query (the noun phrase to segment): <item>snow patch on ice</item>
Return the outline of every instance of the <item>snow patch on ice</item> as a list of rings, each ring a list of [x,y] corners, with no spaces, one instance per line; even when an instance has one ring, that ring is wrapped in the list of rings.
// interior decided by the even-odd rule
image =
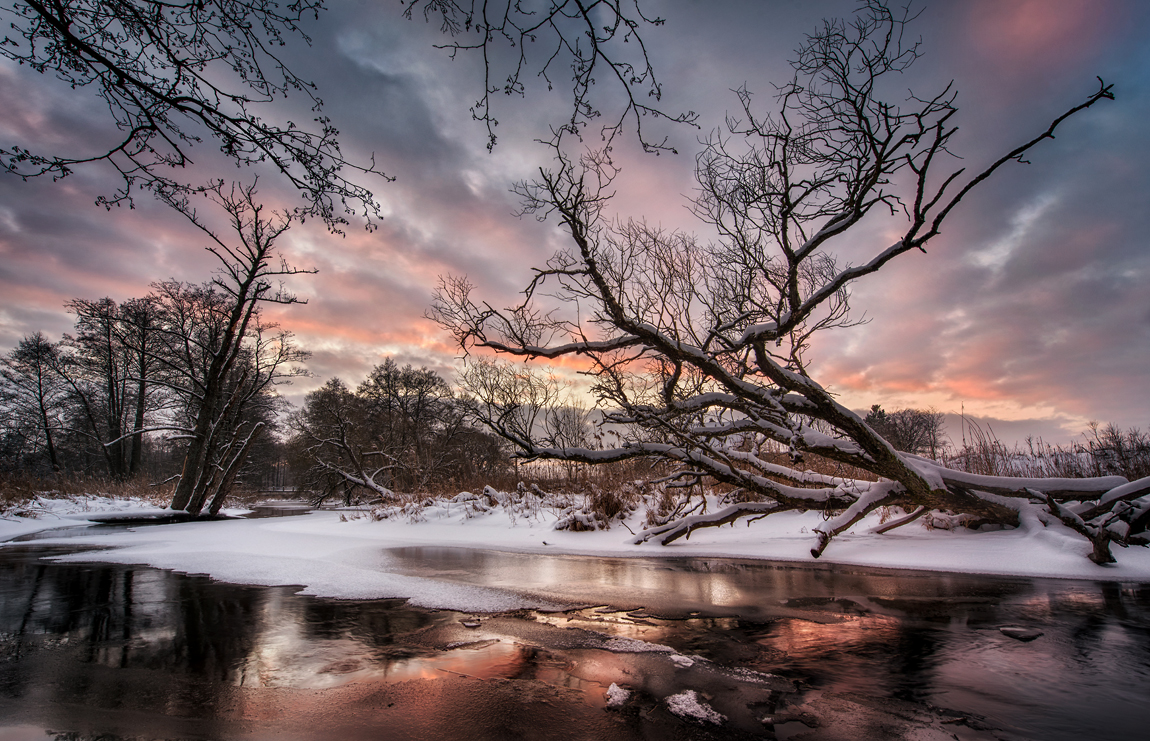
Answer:
[[[604,649],[614,653],[646,653],[650,652],[665,653],[674,653],[674,649],[670,647],[662,645],[625,637],[614,637],[602,644]]]
[[[670,711],[681,718],[720,725],[727,721],[727,717],[717,712],[707,704],[699,699],[695,690],[687,690],[683,692],[669,696],[665,700]]]
[[[743,681],[761,684],[768,684],[773,685],[783,682],[788,682],[792,681],[778,675],[766,673],[740,667],[728,667],[725,671]]]
[[[631,696],[630,691],[620,687],[616,684],[612,682],[606,693],[606,708],[618,708],[623,706]]]

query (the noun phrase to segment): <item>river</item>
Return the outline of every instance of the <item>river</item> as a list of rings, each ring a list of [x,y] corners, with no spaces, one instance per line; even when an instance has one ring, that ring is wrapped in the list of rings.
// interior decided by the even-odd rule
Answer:
[[[536,595],[573,608],[478,615],[413,608],[401,600],[331,600],[299,595],[296,588],[239,586],[147,567],[51,562],[76,547],[30,541],[0,548],[0,740],[111,741],[150,739],[740,739],[1145,739],[1150,721],[1150,585],[993,577],[714,559],[629,559],[531,555],[449,548],[405,548],[380,551],[391,569],[407,575]],[[721,723],[675,714],[668,700],[689,690]],[[605,693],[613,683],[631,692],[620,708],[605,708]]]

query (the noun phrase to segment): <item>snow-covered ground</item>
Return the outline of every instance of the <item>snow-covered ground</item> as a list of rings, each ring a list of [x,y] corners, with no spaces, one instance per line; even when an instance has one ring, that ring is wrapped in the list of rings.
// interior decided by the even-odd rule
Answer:
[[[407,598],[420,606],[486,612],[526,607],[554,608],[558,605],[509,590],[463,584],[443,579],[407,576],[390,570],[387,549],[409,546],[434,546],[548,554],[576,554],[618,557],[724,557],[813,563],[809,550],[815,542],[813,531],[823,520],[818,513],[781,513],[753,523],[696,530],[690,537],[667,546],[631,544],[632,533],[641,530],[641,511],[608,530],[588,532],[555,531],[555,512],[514,513],[499,507],[484,513],[461,507],[438,507],[427,511],[419,522],[403,516],[377,521],[360,512],[320,511],[300,516],[186,523],[116,529],[90,527],[79,533],[73,528],[110,513],[144,515],[164,512],[139,502],[120,502],[95,497],[75,500],[44,500],[38,503],[38,516],[0,518],[0,548],[13,546],[12,538],[33,532],[73,526],[59,542],[79,546],[108,548],[65,556],[67,560],[131,563],[202,574],[233,583],[302,585],[305,594],[341,598]],[[1089,544],[1065,528],[1026,517],[1022,528],[992,532],[928,530],[916,522],[880,536],[868,532],[880,523],[869,518],[833,541],[819,562],[880,567],[989,574],[1119,581],[1150,581],[1150,548],[1114,548],[1119,563],[1103,567],[1088,561]],[[41,532],[36,542],[53,543],[53,532]]]

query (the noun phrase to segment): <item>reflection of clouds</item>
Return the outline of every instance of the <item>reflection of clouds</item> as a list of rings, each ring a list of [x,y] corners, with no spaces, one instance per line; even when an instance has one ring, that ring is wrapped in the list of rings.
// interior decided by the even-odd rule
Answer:
[[[791,658],[801,660],[826,660],[832,655],[856,653],[877,646],[891,646],[898,639],[901,621],[895,618],[875,616],[849,618],[839,622],[822,623],[799,619],[784,620],[772,625],[769,635],[763,642],[773,648],[783,651]]]
[[[262,603],[258,618],[258,625],[250,651],[237,670],[236,683],[241,686],[276,687],[293,685],[293,669],[297,669],[305,640],[298,600],[286,599],[282,591],[275,591]]]

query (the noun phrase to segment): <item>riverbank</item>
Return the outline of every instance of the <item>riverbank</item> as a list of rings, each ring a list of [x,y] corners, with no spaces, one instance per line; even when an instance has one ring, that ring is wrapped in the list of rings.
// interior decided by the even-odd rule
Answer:
[[[584,532],[555,531],[553,513],[518,514],[499,509],[484,513],[447,511],[415,523],[401,518],[373,521],[366,512],[322,510],[291,517],[109,527],[95,522],[109,517],[154,517],[165,511],[142,503],[90,500],[47,504],[37,518],[19,517],[0,520],[0,541],[32,537],[45,543],[66,537],[68,543],[86,549],[67,559],[144,565],[198,574],[237,584],[301,586],[303,594],[346,599],[406,598],[423,607],[488,612],[525,608],[554,609],[554,603],[517,594],[512,583],[509,589],[468,587],[445,580],[411,576],[397,571],[381,553],[383,549],[430,546],[528,554],[587,555],[608,558],[723,558],[956,573],[1150,583],[1150,548],[1115,549],[1119,563],[1101,567],[1087,560],[1088,543],[1065,529],[1027,520],[1018,529],[979,533],[925,529],[916,523],[882,535],[870,533],[880,522],[864,521],[835,541],[818,562],[810,557],[814,529],[823,521],[818,513],[783,513],[755,523],[700,530],[668,546],[631,544],[632,534],[641,528],[638,515],[607,530]]]
[[[1118,567],[1101,568],[1084,559],[1080,544],[1047,528],[977,534],[911,529],[879,536],[860,531],[835,541],[824,560],[807,555],[817,517],[795,515],[699,532],[670,546],[633,545],[626,527],[579,533],[553,530],[554,513],[444,512],[420,522],[373,520],[361,511],[329,511],[258,518],[147,525],[141,518],[165,515],[162,508],[90,501],[48,504],[41,517],[0,520],[0,560],[0,738],[41,741],[64,729],[80,738],[344,739],[349,738],[697,739],[786,738],[821,741],[861,738],[952,739],[971,741],[1134,737],[1146,724],[1149,585],[1142,551],[1122,551]],[[1026,569],[1054,579],[946,573],[921,569],[924,563],[1007,574]]]
[[[1075,741],[1082,738],[1134,738],[1149,723],[1146,706],[1150,584],[976,576],[715,558],[608,558],[431,546],[372,546],[374,562],[355,538],[334,549],[331,539],[299,539],[299,559],[366,580],[370,571],[407,579],[390,585],[431,599],[479,602],[486,598],[551,605],[551,609],[475,612],[422,609],[403,599],[327,599],[301,594],[298,586],[243,586],[168,569],[78,560],[111,560],[122,552],[82,554],[74,537],[20,541],[0,549],[0,738],[18,741],[181,739],[539,739],[785,739],[831,741],[865,738],[982,741]],[[135,528],[155,544],[190,524]],[[204,532],[269,536],[269,528],[238,530],[223,521]],[[304,524],[307,516],[261,521],[265,525]],[[267,551],[266,543],[242,544],[250,552]]]

